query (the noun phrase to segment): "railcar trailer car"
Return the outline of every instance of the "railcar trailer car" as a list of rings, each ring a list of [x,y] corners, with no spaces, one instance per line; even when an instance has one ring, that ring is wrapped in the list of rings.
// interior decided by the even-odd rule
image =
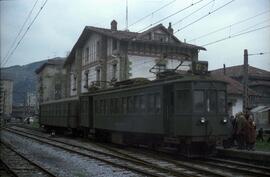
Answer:
[[[79,120],[80,122],[79,115],[80,115],[78,110],[79,98],[77,97],[72,97],[74,98],[70,98],[52,101],[45,102],[41,104],[40,105],[40,125],[44,127],[45,129],[50,130],[63,130],[68,128],[75,132],[76,132],[79,127]]]

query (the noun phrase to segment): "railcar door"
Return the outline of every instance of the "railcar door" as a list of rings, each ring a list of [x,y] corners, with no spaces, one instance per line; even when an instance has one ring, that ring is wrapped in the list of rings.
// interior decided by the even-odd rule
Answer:
[[[164,130],[165,134],[170,135],[173,133],[173,126],[172,128],[173,123],[174,105],[174,96],[173,85],[165,85],[164,87],[163,96],[164,110],[163,114],[164,120],[163,124],[164,126]]]
[[[85,96],[80,98],[80,126],[83,127],[92,128],[93,126],[93,97],[91,96]]]

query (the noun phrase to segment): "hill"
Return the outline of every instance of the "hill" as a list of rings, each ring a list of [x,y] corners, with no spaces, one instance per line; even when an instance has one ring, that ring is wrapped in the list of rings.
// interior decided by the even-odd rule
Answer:
[[[24,104],[24,100],[27,92],[34,93],[36,93],[37,75],[36,77],[35,70],[38,68],[43,64],[49,60],[42,60],[42,61],[30,63],[30,64],[19,66],[21,65],[16,65],[4,68],[1,68],[1,78],[13,80],[13,105],[22,105]],[[58,57],[56,58],[52,58],[55,59],[63,59]]]

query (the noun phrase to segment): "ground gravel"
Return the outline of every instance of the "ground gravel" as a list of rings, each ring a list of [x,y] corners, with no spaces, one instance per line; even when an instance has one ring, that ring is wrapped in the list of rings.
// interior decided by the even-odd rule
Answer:
[[[1,141],[12,146],[14,148],[39,164],[45,167],[58,176],[65,177],[71,177],[76,176],[81,177],[96,176],[101,177],[120,176],[140,176],[140,175],[124,169],[117,168],[103,162],[85,157],[75,154],[69,152],[55,147],[38,142],[34,140],[28,139],[12,133],[1,130]]]

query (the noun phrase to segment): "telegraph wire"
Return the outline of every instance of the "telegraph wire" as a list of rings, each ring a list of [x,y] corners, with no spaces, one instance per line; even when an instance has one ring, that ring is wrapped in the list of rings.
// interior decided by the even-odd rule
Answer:
[[[228,5],[234,1],[236,0],[232,0],[223,5],[210,12],[209,12],[205,15],[199,18],[185,26],[181,28],[174,32],[174,34],[175,34],[180,31],[197,22],[210,15],[219,10]]]
[[[188,42],[197,40],[205,37],[218,32],[228,28],[232,28],[231,27],[242,23],[252,19],[261,15],[266,14],[264,13],[269,13],[270,11],[268,10],[269,11],[265,11],[260,13],[256,15],[242,20],[234,23],[230,25],[223,27],[208,33],[202,35],[198,37],[192,39],[188,41]]]
[[[136,21],[127,27],[130,27],[134,25],[148,17],[154,14],[164,8],[175,2],[177,0],[174,0],[164,5],[158,9],[141,18]]]
[[[45,0],[45,1],[42,5],[38,12],[34,18],[31,22],[22,36],[15,47],[10,54],[6,59],[7,60],[3,62],[3,66],[7,63],[10,58],[14,53],[15,51],[18,47],[21,42],[31,27],[39,15],[46,4],[48,0]]]
[[[267,19],[262,21],[261,21],[253,25],[243,29],[237,32],[238,33],[240,33],[253,28],[255,27],[259,27],[257,26],[266,22],[270,22],[270,18]]]
[[[265,26],[251,30],[244,32],[228,36],[229,37],[222,38],[218,40],[210,42],[206,44],[202,45],[203,46],[211,45],[225,40],[240,36],[246,34],[257,31],[262,29],[269,28],[270,26],[270,25],[267,25]]]
[[[195,5],[205,0],[200,0],[196,2],[191,4],[191,5],[188,6],[176,12],[174,12],[174,13],[159,20],[153,23],[152,23],[149,25],[138,31],[139,32],[143,31],[148,28],[161,22],[179,13],[193,6],[194,5]]]
[[[184,17],[176,22],[172,24],[173,26],[181,22],[185,19],[199,11],[213,2],[215,2],[215,0],[213,0],[209,2],[203,6],[198,9],[194,11],[188,15]]]
[[[32,8],[28,14],[25,20],[18,33],[11,45],[10,48],[9,48],[7,53],[3,60],[3,61],[6,60],[6,59],[8,56],[10,52],[14,46],[17,40],[24,28],[26,24],[26,23],[29,19],[36,5],[39,0],[36,0]]]
[[[265,55],[270,54],[270,52],[262,52],[258,53],[248,54],[248,56],[259,55]]]

